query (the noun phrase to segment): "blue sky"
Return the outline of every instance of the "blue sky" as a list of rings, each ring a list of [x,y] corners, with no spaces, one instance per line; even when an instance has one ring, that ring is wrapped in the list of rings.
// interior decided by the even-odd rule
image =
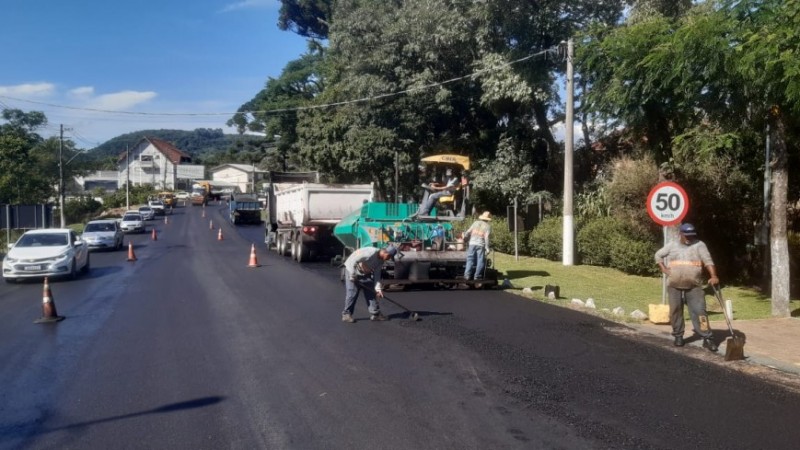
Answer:
[[[231,113],[257,93],[269,77],[278,77],[285,64],[307,51],[305,39],[291,32],[278,30],[276,23],[280,4],[278,0],[78,0],[0,0],[0,46],[3,50],[0,65],[0,107],[45,112],[50,125],[40,133],[46,137],[58,134],[60,123],[72,130],[66,133],[81,148],[90,148],[120,134],[145,129],[169,129],[222,128],[227,134],[235,131],[224,126],[231,114],[213,115],[219,113]],[[89,111],[93,109],[146,113],[137,115]]]

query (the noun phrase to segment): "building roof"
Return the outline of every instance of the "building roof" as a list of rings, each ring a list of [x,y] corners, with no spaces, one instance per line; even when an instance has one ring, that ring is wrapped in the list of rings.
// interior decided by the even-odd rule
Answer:
[[[232,164],[223,164],[210,169],[211,173],[217,172],[226,168],[233,168],[239,170],[243,172],[250,173],[254,172],[254,168],[253,165],[245,164],[236,164],[230,163]],[[267,173],[267,171],[256,168],[255,171],[257,173]]]
[[[143,141],[147,141],[152,145],[170,161],[174,164],[180,164],[182,157],[191,160],[191,155],[179,149],[170,143],[161,139],[145,136],[137,145]],[[126,153],[122,152],[118,157],[118,161],[123,161],[126,157]]]

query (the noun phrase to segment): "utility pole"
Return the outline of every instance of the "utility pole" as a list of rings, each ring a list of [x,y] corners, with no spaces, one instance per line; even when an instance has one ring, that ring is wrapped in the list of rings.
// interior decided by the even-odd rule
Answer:
[[[130,146],[126,145],[126,211],[130,210],[130,188],[129,190],[130,184],[130,168],[129,151],[129,147]]]
[[[60,224],[60,228],[65,228],[64,202],[65,198],[64,193],[63,166],[63,139],[64,127],[62,123],[60,126],[59,153],[59,202]]]
[[[570,38],[567,42],[567,54],[566,93],[567,97],[565,127],[564,183],[563,214],[563,234],[562,261],[564,266],[570,266],[574,264],[574,239],[573,204],[573,150],[574,132],[573,128],[574,116],[574,88],[573,65],[573,55],[574,43]]]
[[[396,148],[395,153],[395,189],[395,203],[400,203],[399,198],[399,152]]]

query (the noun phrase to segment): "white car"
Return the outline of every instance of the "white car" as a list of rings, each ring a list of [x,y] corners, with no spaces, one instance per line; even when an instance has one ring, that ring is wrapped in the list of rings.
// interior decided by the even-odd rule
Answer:
[[[22,278],[61,276],[69,276],[75,279],[80,271],[84,273],[89,272],[90,264],[88,247],[71,229],[42,229],[28,231],[11,247],[3,261],[2,266],[4,280],[10,283]]]
[[[155,219],[155,210],[148,206],[141,206],[138,211],[142,217],[142,219],[146,221]]]
[[[164,203],[160,200],[151,200],[148,202],[148,206],[154,210],[154,214],[157,216],[164,216],[166,211],[164,210],[166,209]]]
[[[190,195],[188,192],[183,191],[179,191],[175,193],[175,198],[183,200],[189,199]]]
[[[117,220],[95,220],[87,223],[82,234],[81,238],[86,244],[90,250],[95,249],[108,249],[117,250],[122,248],[123,244],[123,233]]]
[[[141,233],[145,233],[145,224],[143,219],[141,215],[138,211],[127,211],[124,215],[120,223],[120,227],[124,233],[136,232]]]

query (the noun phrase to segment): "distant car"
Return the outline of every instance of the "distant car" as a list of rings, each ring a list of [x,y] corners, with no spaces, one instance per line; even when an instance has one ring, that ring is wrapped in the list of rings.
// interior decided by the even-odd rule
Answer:
[[[120,227],[124,233],[129,233],[133,232],[144,233],[145,231],[145,224],[143,219],[141,215],[138,211],[127,211],[124,215],[120,223]]]
[[[123,245],[123,232],[117,220],[98,220],[88,222],[84,228],[82,239],[86,244],[90,250],[95,249],[121,249]]]
[[[188,192],[182,191],[178,191],[175,193],[175,197],[178,199],[184,200],[189,199],[190,195]]]
[[[79,272],[88,272],[90,268],[89,250],[86,244],[71,229],[42,229],[25,232],[9,250],[2,263],[3,277],[6,282],[13,282],[19,279],[25,278],[59,276],[69,276],[75,279]]]
[[[151,200],[148,202],[148,206],[154,210],[156,216],[164,216],[166,212],[166,208],[162,200]]]
[[[152,208],[148,206],[142,206],[138,210],[143,220],[147,221],[148,220],[153,220],[155,217],[155,210]]]

